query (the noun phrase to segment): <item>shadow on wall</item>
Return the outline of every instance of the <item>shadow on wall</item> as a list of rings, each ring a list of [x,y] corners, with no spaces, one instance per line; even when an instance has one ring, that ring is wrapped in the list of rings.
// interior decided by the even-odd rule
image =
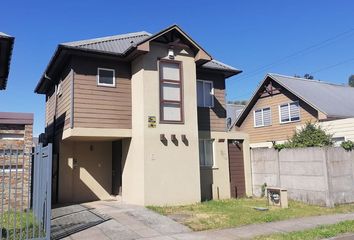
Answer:
[[[59,146],[59,142],[62,138],[63,131],[65,123],[66,113],[63,113],[62,115],[58,117],[50,124],[45,128],[45,138],[40,141],[44,144],[42,145],[46,145],[49,143],[53,143],[53,150],[52,171],[52,203],[56,203],[57,199],[57,195],[58,183],[57,185],[58,177],[58,168]]]
[[[109,199],[112,191],[112,141],[103,141],[101,142],[63,142],[61,152],[62,155],[60,165],[59,188],[59,203],[80,203],[84,202]]]
[[[201,180],[200,179],[201,185],[201,201],[208,201],[213,199],[212,189],[213,187],[213,170],[210,168],[201,168],[200,172],[200,176]]]
[[[211,128],[211,113],[214,112],[216,116],[216,118],[221,119],[225,119],[225,129],[226,127],[226,110],[225,108],[215,96],[214,97],[214,108],[205,107],[198,107],[198,124],[199,130],[210,130]]]

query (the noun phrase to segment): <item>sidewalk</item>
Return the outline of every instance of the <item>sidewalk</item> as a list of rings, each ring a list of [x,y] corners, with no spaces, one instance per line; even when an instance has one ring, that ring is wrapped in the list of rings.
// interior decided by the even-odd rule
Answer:
[[[314,228],[320,225],[337,223],[341,221],[350,220],[354,220],[354,213],[301,218],[269,223],[249,225],[241,227],[218,230],[213,230],[197,232],[192,232],[191,230],[167,217],[158,214],[142,207],[113,203],[115,202],[95,202],[83,205],[93,209],[99,213],[110,217],[110,220],[70,235],[64,239],[71,240],[82,239],[89,240],[91,239],[134,240],[224,240],[251,239],[260,235],[285,232],[299,231]],[[352,238],[343,235],[339,240],[347,240]],[[69,228],[72,225],[68,223]]]
[[[312,217],[300,218],[276,222],[260,224],[249,225],[241,227],[219,230],[215,230],[199,232],[195,232],[183,234],[172,235],[170,239],[189,240],[193,239],[198,240],[214,239],[212,240],[227,240],[248,239],[252,239],[252,238],[260,235],[264,235],[282,232],[288,232],[299,231],[314,228],[320,225],[330,224],[334,224],[342,221],[349,220],[354,220],[354,213],[350,213],[348,214],[340,214],[320,216]],[[354,239],[352,238],[344,238],[344,235],[342,240],[347,239]]]

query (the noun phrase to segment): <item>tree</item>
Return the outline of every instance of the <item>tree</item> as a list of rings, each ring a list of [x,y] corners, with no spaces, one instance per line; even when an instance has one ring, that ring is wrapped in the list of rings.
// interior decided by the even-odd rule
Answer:
[[[304,75],[305,80],[306,79],[310,79],[311,80],[315,78],[311,75],[307,73]]]
[[[248,101],[249,100],[235,100],[233,101],[228,101],[229,104],[243,105],[247,105]]]
[[[283,149],[284,148],[292,148],[313,147],[318,147],[331,146],[333,145],[332,136],[331,134],[327,134],[325,130],[321,128],[321,126],[315,124],[310,122],[309,122],[299,131],[295,131],[294,135],[286,142],[283,144],[276,144],[274,147],[279,150]]]
[[[351,75],[348,80],[348,82],[349,86],[354,87],[354,75]]]
[[[303,75],[305,76],[301,77],[300,75],[295,74],[294,77],[299,78],[303,78],[312,80],[313,78],[314,80],[314,76],[307,73]]]

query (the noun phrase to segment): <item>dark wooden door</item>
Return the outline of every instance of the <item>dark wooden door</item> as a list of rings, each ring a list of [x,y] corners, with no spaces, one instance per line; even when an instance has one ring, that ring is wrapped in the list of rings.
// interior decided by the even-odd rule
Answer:
[[[121,193],[122,179],[122,141],[115,141],[113,142],[112,143],[112,195],[118,195]]]
[[[242,197],[246,195],[245,186],[244,162],[243,155],[243,143],[240,141],[230,140],[228,141],[229,163],[230,184],[231,190],[231,197],[233,198],[237,198]]]

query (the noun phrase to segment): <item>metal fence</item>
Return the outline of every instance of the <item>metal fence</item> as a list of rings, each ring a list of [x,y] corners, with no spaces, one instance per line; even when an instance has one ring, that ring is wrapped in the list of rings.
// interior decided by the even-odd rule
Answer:
[[[52,145],[50,144],[45,147],[41,145],[35,148],[31,151],[25,148],[21,150],[17,149],[0,149],[0,172],[1,180],[0,184],[1,192],[0,198],[1,202],[0,217],[0,239],[50,239],[51,200],[51,185],[52,163]]]

